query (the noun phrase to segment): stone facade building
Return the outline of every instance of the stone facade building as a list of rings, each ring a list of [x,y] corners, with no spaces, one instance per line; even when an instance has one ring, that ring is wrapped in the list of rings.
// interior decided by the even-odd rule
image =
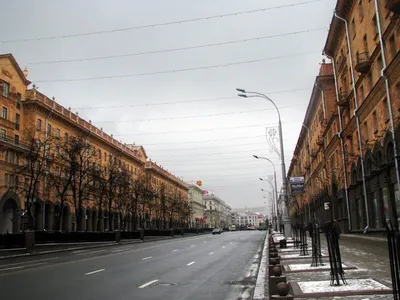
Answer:
[[[204,221],[205,206],[203,196],[203,190],[200,186],[193,182],[192,181],[189,185],[189,203],[191,210],[191,220],[190,224],[192,228],[202,228],[205,220]]]
[[[400,215],[399,172],[398,164],[400,141],[400,21],[398,1],[352,1],[338,0],[324,49],[324,53],[333,63],[321,66],[321,72],[325,74],[325,81],[318,88],[314,88],[294,155],[287,176],[305,176],[306,190],[304,195],[294,197],[297,201],[292,202],[291,213],[292,217],[301,216],[306,220],[315,212],[322,222],[334,219],[338,221],[343,231],[383,230],[385,219],[390,219],[396,223]],[[325,104],[315,95],[323,92],[325,96]],[[323,103],[325,107],[325,113],[322,118],[319,112]],[[323,72],[323,68],[331,68],[328,73]],[[304,205],[304,200],[310,201],[310,205]],[[318,83],[321,78],[321,73],[317,78]]]
[[[225,203],[222,199],[212,193],[208,194],[204,194],[203,198],[205,205],[205,209],[206,227],[215,228],[213,227],[228,228],[232,224],[231,213],[231,207]]]
[[[137,228],[180,226],[187,221],[188,185],[148,159],[143,147],[123,144],[79,116],[61,105],[38,91],[35,87],[29,88],[28,71],[22,71],[11,54],[0,55],[0,97],[2,114],[0,120],[0,233],[17,232],[26,227],[38,230],[87,231],[98,231],[119,229],[130,230]]]

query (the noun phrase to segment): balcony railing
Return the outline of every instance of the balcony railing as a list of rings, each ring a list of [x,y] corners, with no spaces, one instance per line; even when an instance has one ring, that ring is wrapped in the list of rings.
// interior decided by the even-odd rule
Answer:
[[[369,55],[368,52],[357,53],[357,64],[355,65],[355,69],[360,73],[368,73],[372,64],[372,60],[371,60]]]
[[[400,0],[388,0],[386,6],[387,9],[395,13],[400,14]]]
[[[0,125],[9,129],[14,129],[15,127],[14,122],[8,118],[6,118],[0,117]]]

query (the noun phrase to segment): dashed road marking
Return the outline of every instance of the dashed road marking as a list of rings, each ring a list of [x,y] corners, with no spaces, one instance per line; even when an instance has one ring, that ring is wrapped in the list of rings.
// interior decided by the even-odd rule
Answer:
[[[214,253],[214,252],[210,252],[209,255],[215,254]]]
[[[143,260],[147,260],[152,258],[152,256],[147,257],[141,259]]]
[[[86,273],[84,274],[86,275],[90,275],[104,271],[106,270],[104,269],[100,269],[98,270],[93,271]]]
[[[178,251],[178,249],[174,249],[174,250],[171,251],[174,252]]]
[[[196,261],[193,261],[189,263],[188,262],[187,266],[193,265],[195,262]]]
[[[138,287],[139,288],[141,289],[146,287],[154,283],[160,281],[158,280],[153,280],[151,281],[146,283]]]
[[[225,248],[225,246],[222,246],[222,248]]]

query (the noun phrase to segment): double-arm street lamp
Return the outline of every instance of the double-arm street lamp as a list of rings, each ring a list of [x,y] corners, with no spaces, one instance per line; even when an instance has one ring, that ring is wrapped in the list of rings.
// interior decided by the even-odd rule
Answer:
[[[274,226],[276,223],[276,218],[278,217],[277,208],[276,203],[277,205],[277,194],[276,187],[274,187],[274,185],[271,181],[267,179],[259,178],[260,181],[265,181],[269,183],[270,184],[273,191],[272,196],[272,209],[271,213],[273,222],[274,220]],[[276,225],[276,229],[277,231],[277,227]]]
[[[284,218],[284,225],[285,237],[287,238],[292,236],[292,230],[290,222],[289,214],[288,197],[287,189],[286,170],[285,163],[284,159],[285,159],[284,153],[283,140],[282,128],[280,112],[274,101],[264,94],[256,92],[250,92],[243,89],[235,89],[241,93],[237,95],[244,98],[262,98],[272,103],[276,109],[278,115],[279,121],[278,125],[279,127],[280,154],[281,159],[282,177],[282,183],[285,207]]]

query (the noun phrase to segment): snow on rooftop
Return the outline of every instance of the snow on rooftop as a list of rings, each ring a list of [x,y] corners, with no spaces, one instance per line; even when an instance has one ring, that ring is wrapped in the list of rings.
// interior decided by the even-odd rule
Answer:
[[[303,293],[323,293],[341,291],[339,292],[352,291],[361,291],[380,290],[378,291],[387,290],[391,290],[390,288],[370,278],[366,279],[347,279],[347,285],[335,286],[331,286],[329,281],[318,281],[296,282],[299,286]]]

